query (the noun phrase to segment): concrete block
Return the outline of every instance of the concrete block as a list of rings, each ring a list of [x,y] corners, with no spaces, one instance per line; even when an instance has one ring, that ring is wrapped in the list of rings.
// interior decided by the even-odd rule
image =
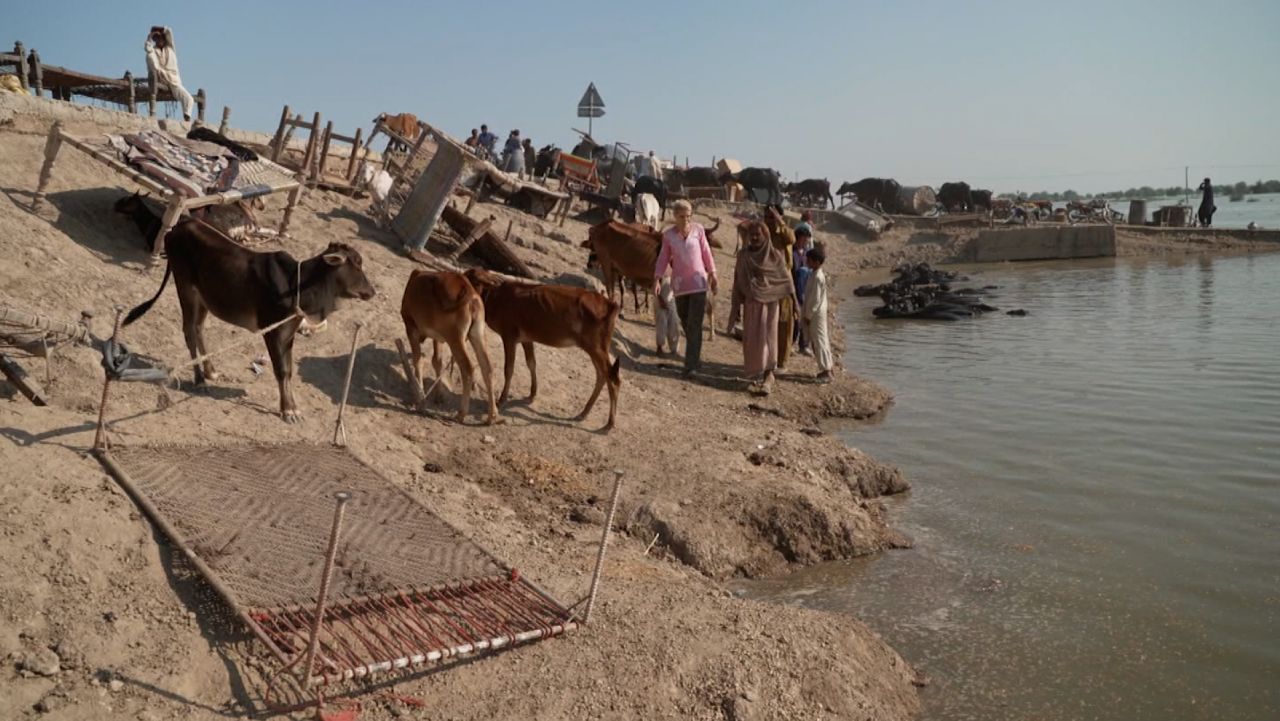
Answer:
[[[972,245],[972,258],[976,262],[1065,259],[1116,256],[1115,228],[1109,224],[1052,227],[1046,226],[981,230]]]

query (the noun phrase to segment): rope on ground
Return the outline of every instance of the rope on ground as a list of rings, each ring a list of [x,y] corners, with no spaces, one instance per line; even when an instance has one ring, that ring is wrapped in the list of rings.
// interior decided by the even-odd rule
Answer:
[[[243,345],[247,341],[260,337],[288,323],[306,317],[303,313],[295,309],[293,314],[250,335],[227,344],[221,348],[201,355],[191,360],[174,365],[168,371],[164,367],[144,368],[130,368],[135,356],[121,343],[109,340],[103,343],[102,352],[102,367],[112,379],[130,382],[168,383],[176,379],[178,374],[188,368],[193,367],[215,356]]]

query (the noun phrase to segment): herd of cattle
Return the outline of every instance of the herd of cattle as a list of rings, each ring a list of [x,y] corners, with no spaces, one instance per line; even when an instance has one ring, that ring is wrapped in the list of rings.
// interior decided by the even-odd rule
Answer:
[[[584,420],[606,386],[609,397],[608,429],[614,428],[620,384],[620,359],[610,357],[610,347],[621,304],[613,299],[612,281],[609,296],[586,288],[512,281],[482,269],[454,272],[430,272],[419,269],[411,273],[402,296],[401,315],[412,352],[414,368],[428,398],[438,397],[446,382],[440,354],[441,344],[447,345],[462,378],[457,421],[466,419],[478,363],[487,399],[487,422],[497,422],[498,407],[508,399],[518,346],[522,349],[531,379],[529,402],[535,398],[538,387],[534,346],[579,347],[587,353],[595,371],[595,387],[577,419]],[[281,417],[288,423],[301,418],[291,391],[295,334],[306,324],[321,324],[338,309],[340,299],[371,300],[377,293],[364,271],[362,255],[348,244],[332,243],[320,254],[299,262],[285,251],[257,252],[238,244],[217,229],[198,219],[184,220],[164,237],[167,268],[158,293],[126,314],[125,326],[147,314],[173,277],[182,314],[182,332],[193,361],[207,354],[202,326],[209,315],[252,332],[262,332],[278,386]],[[587,243],[608,271],[607,278],[643,276],[650,288],[660,240],[657,233],[646,227],[610,222],[594,227]],[[495,401],[491,365],[485,343],[486,327],[501,337],[504,351],[504,381]],[[436,381],[429,385],[422,373],[423,341],[433,340],[432,365]],[[196,384],[219,378],[211,361],[206,358],[194,368]]]
[[[691,189],[715,188],[735,183],[742,187],[747,198],[761,203],[782,204],[785,198],[792,206],[803,207],[836,208],[836,196],[852,199],[874,209],[889,213],[908,212],[901,199],[901,184],[890,178],[865,178],[856,182],[844,182],[833,195],[830,180],[813,178],[790,183],[783,181],[780,173],[772,168],[748,167],[734,173],[707,166],[664,169],[662,178],[643,176],[629,179],[633,199],[641,193],[651,194],[657,199],[661,208],[665,209],[669,198],[686,197]],[[936,194],[939,212],[965,212],[988,211],[992,210],[992,191],[972,188],[965,182],[947,182],[939,186]],[[560,149],[553,145],[548,145],[539,150],[533,171],[538,178],[559,174]],[[578,152],[593,153],[597,162],[606,168],[612,161],[601,145]]]

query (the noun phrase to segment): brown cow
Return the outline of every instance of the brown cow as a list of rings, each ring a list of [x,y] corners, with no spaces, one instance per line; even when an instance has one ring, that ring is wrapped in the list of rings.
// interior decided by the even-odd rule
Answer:
[[[131,310],[123,324],[129,325],[148,311],[159,298],[172,274],[182,311],[184,336],[193,360],[207,353],[201,329],[210,312],[219,319],[254,332],[286,319],[299,310],[314,323],[321,323],[337,308],[339,299],[371,299],[376,293],[362,269],[362,256],[352,246],[331,242],[323,253],[300,262],[284,251],[256,252],[243,247],[210,225],[196,220],[182,221],[164,237],[168,262],[162,285],[154,297]],[[263,336],[279,387],[281,414],[286,423],[300,420],[291,391],[293,341],[304,318],[295,318]],[[197,385],[218,377],[210,360],[205,360],[194,369]]]
[[[491,365],[484,339],[485,309],[480,296],[466,276],[452,272],[431,272],[419,269],[413,271],[406,285],[402,299],[401,314],[412,351],[414,368],[426,391],[438,395],[437,387],[443,381],[441,360],[439,350],[441,342],[447,343],[462,375],[462,386],[457,421],[462,424],[467,416],[473,385],[473,367],[466,351],[466,342],[470,343],[479,363],[488,401],[487,423],[492,424],[497,421],[497,409],[493,393]],[[433,341],[432,366],[438,381],[429,389],[422,373],[422,341],[429,338]]]
[[[588,240],[581,245],[593,251],[600,266],[610,300],[613,296],[613,286],[624,278],[633,281],[637,287],[649,290],[654,286],[653,274],[661,247],[661,232],[653,230],[648,225],[610,221],[590,227]],[[706,325],[710,340],[714,340],[715,316],[714,297],[708,296],[707,313],[709,321]],[[721,226],[718,221],[715,226],[706,229],[708,241],[713,247],[721,247],[718,243],[712,243],[712,234]]]
[[[498,402],[506,403],[514,369],[516,344],[522,345],[527,366],[531,375],[530,403],[537,394],[536,360],[534,354],[534,343],[563,348],[577,346],[588,353],[596,372],[596,384],[588,401],[576,420],[584,420],[607,382],[610,402],[609,418],[604,430],[612,429],[615,423],[618,391],[620,386],[620,358],[609,363],[609,348],[621,305],[594,291],[566,286],[529,284],[505,281],[500,277],[481,269],[471,269],[465,274],[484,299],[486,324],[502,337],[504,348],[504,384]]]

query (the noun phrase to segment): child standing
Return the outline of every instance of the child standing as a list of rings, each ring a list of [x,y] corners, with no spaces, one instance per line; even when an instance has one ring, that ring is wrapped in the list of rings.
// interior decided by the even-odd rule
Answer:
[[[803,222],[795,229],[796,239],[793,254],[793,283],[795,287],[797,300],[802,304],[804,303],[804,291],[811,271],[806,262],[806,256],[810,246],[812,233],[807,223]],[[808,338],[802,321],[795,324],[793,335],[793,342],[799,355],[810,355]]]
[[[657,354],[661,356],[666,355],[665,345],[673,355],[678,353],[680,335],[679,320],[677,316],[675,304],[675,296],[669,275],[662,278],[655,310],[655,330]]]
[[[827,294],[826,279],[822,268],[826,256],[821,248],[813,248],[806,253],[806,262],[811,272],[806,284],[802,313],[802,317],[806,330],[807,337],[819,370],[817,378],[820,383],[830,382],[832,378],[833,362],[830,346],[827,323]]]

